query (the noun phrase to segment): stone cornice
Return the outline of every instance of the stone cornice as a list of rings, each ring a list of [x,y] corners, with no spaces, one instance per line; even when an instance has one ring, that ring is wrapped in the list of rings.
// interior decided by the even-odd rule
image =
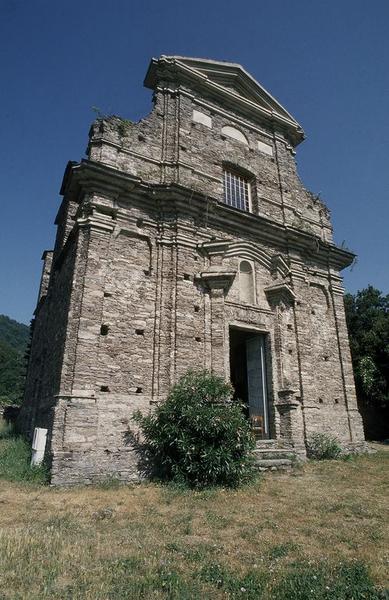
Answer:
[[[329,242],[324,241],[314,234],[278,223],[266,217],[238,210],[210,197],[179,184],[151,184],[131,175],[97,162],[84,160],[77,164],[73,164],[67,176],[87,191],[105,192],[115,198],[120,197],[122,201],[130,194],[142,199],[142,202],[156,202],[160,211],[169,210],[184,212],[198,218],[199,211],[207,222],[205,226],[219,227],[228,234],[255,237],[256,244],[266,243],[280,249],[293,248],[323,267],[331,267],[338,270],[351,265],[355,258],[354,254]],[[67,185],[74,185],[68,180]]]
[[[212,267],[207,271],[202,272],[195,276],[195,280],[201,283],[205,288],[209,290],[218,289],[227,290],[231,285],[234,278],[235,278],[236,272],[229,269],[223,269],[223,267],[213,268]]]
[[[264,291],[267,297],[270,301],[273,300],[286,299],[289,303],[294,303],[296,296],[290,286],[283,282],[279,283],[276,283],[266,287]]]
[[[288,112],[256,81],[239,65],[214,61],[206,61],[199,59],[186,59],[182,57],[163,56],[158,59],[152,59],[145,78],[144,85],[154,90],[158,85],[163,89],[168,83],[171,89],[172,84],[178,86],[183,85],[197,92],[200,97],[208,97],[221,105],[258,123],[265,121],[273,125],[285,133],[294,147],[304,140],[304,133],[300,126]],[[215,72],[206,68],[212,63],[218,67],[217,78]],[[235,80],[234,88],[230,83]]]
[[[217,177],[197,168],[192,165],[181,160],[160,160],[124,147],[121,145],[103,137],[94,143],[92,140],[91,144],[99,145],[103,143],[118,150],[118,151],[143,161],[163,167],[178,168],[186,169],[192,173],[198,174],[202,177],[214,182],[220,183],[220,177]],[[265,203],[268,203],[279,208],[283,207],[294,212],[295,210],[294,206],[285,199],[283,204],[281,201],[264,196],[259,196],[259,200]],[[315,226],[326,229],[332,233],[332,226],[304,215],[303,221]]]

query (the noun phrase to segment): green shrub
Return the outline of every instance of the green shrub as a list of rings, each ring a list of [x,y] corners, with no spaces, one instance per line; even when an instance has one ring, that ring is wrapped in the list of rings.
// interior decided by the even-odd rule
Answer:
[[[217,485],[236,486],[248,479],[252,472],[252,460],[251,453],[254,443],[249,424],[239,404],[231,401],[233,390],[232,386],[221,378],[207,371],[188,371],[172,389],[166,401],[157,407],[155,413],[143,417],[139,411],[134,416],[144,435],[147,449],[159,477],[195,487],[203,487]]]
[[[307,444],[307,453],[308,457],[316,460],[337,459],[341,454],[342,450],[337,439],[324,433],[314,433],[309,437]]]

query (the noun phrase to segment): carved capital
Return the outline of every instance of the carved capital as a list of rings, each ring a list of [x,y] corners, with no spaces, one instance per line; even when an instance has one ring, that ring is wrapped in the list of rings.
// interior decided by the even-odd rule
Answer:
[[[290,286],[285,283],[276,283],[269,286],[264,289],[265,293],[270,304],[275,305],[279,304],[281,301],[287,304],[295,304],[296,296]]]
[[[218,289],[220,290],[227,291],[231,285],[236,275],[236,271],[228,270],[220,268],[216,269],[216,268],[208,270],[210,271],[205,271],[195,276],[195,280],[202,284],[205,289],[210,290],[214,290]]]
[[[282,389],[278,391],[278,400],[276,400],[275,405],[280,409],[287,410],[291,410],[295,409],[299,406],[299,402],[296,398],[296,390],[290,389]]]

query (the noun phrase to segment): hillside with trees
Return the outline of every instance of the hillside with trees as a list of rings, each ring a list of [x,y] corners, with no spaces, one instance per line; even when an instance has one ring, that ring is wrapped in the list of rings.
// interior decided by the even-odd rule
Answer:
[[[26,363],[25,355],[28,347],[29,339],[29,327],[10,318],[4,315],[0,315],[0,405],[13,404],[19,404],[22,398],[24,382]]]

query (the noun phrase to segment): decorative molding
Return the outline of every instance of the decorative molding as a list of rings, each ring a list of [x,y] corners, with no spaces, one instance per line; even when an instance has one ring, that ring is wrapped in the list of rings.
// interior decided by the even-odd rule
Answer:
[[[225,270],[221,268],[215,269],[213,270],[205,271],[195,276],[195,281],[199,282],[203,285],[205,289],[212,290],[218,289],[226,291],[231,285],[236,275],[236,271],[229,270]]]
[[[294,147],[304,139],[304,133],[301,127],[285,108],[268,92],[240,65],[232,63],[199,59],[193,59],[177,56],[162,56],[158,59],[152,59],[147,72],[144,83],[146,87],[156,90],[161,85],[164,92],[163,87],[177,87],[181,84],[195,90],[204,95],[215,99],[219,102],[237,112],[248,116],[255,121],[266,121],[277,127],[287,135]]]
[[[277,283],[267,287],[263,289],[270,303],[277,303],[282,300],[286,300],[289,303],[293,304],[296,300],[296,296],[292,289],[287,284],[283,283]]]

